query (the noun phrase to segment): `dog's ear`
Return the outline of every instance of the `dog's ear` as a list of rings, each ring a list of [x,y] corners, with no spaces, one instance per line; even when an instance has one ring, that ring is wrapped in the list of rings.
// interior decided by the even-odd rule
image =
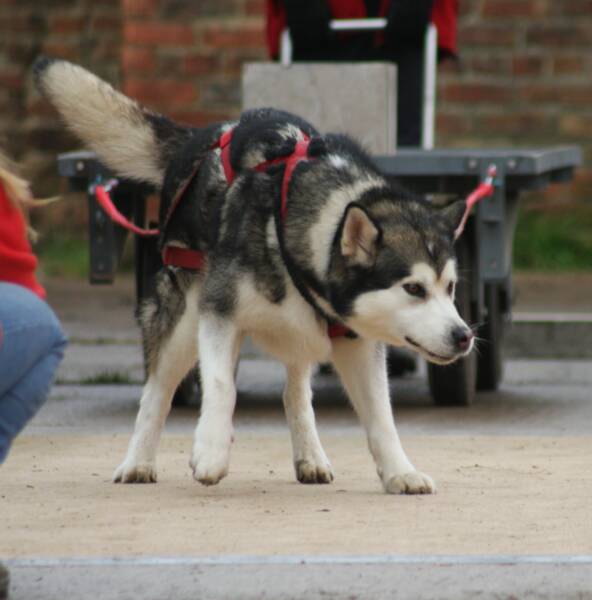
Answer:
[[[380,229],[363,207],[355,203],[352,203],[347,206],[343,222],[340,243],[341,254],[349,265],[356,265],[368,267],[373,264],[376,258],[378,243],[380,239],[381,233]]]
[[[466,210],[466,204],[465,200],[459,200],[451,204],[440,210],[439,213],[443,220],[448,233],[453,240],[456,241],[462,231],[461,226],[463,222]]]

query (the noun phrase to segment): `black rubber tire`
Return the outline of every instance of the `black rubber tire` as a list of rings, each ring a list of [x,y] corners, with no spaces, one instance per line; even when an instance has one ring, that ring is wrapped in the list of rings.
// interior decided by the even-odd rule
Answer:
[[[468,356],[450,365],[443,366],[428,363],[428,379],[430,391],[435,404],[439,406],[467,406],[473,403],[476,391],[477,365],[476,352],[471,352]],[[470,268],[469,242],[461,238],[458,243],[457,248],[458,268],[460,277],[456,293],[456,304],[460,314],[466,322],[471,323],[472,317]]]
[[[487,313],[483,324],[479,327],[478,336],[480,340],[478,345],[477,368],[477,390],[492,391],[497,389],[503,375],[503,359],[502,352],[504,328],[504,318],[501,308],[499,287],[493,284],[485,285],[484,296],[484,303]]]
[[[200,391],[199,375],[197,367],[189,372],[178,387],[173,397],[172,406],[178,406],[199,405],[201,396]]]

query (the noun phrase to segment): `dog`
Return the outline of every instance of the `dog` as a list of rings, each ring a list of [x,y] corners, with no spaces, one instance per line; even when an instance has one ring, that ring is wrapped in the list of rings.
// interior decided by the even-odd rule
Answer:
[[[201,413],[195,432],[190,464],[195,479],[205,485],[216,484],[228,474],[236,393],[234,374],[243,337],[247,335],[286,366],[287,376],[283,401],[291,434],[295,475],[301,483],[330,483],[334,473],[318,437],[312,403],[311,375],[317,362],[332,362],[365,429],[380,480],[386,493],[434,493],[433,479],[414,468],[400,443],[391,408],[384,346],[405,346],[436,364],[449,364],[472,351],[473,331],[460,317],[453,301],[457,276],[453,234],[465,210],[462,200],[438,210],[422,198],[410,194],[380,172],[359,144],[342,134],[321,134],[300,117],[270,108],[245,111],[239,119],[202,128],[185,127],[143,107],[81,67],[62,60],[40,58],[34,68],[38,89],[57,109],[67,126],[119,176],[151,184],[161,190],[160,248],[193,253],[204,260],[198,269],[166,264],[156,277],[155,292],[139,309],[147,371],[135,427],[125,459],[114,473],[114,482],[135,483],[156,482],[156,450],[176,386],[198,362],[202,385]],[[219,141],[231,133],[231,142],[225,145]]]

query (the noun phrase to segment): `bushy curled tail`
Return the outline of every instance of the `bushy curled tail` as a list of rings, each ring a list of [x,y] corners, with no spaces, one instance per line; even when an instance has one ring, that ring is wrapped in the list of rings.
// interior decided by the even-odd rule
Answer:
[[[63,60],[40,57],[33,66],[37,87],[58,111],[68,127],[91,149],[96,152],[101,161],[119,175],[132,179],[151,183],[160,187],[163,181],[166,163],[172,153],[190,134],[190,128],[180,126],[160,115],[146,109],[82,67]]]

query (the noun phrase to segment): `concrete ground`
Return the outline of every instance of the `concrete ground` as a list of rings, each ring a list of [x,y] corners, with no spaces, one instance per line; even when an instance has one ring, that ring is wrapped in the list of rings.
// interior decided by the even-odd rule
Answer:
[[[175,408],[168,421],[159,457],[159,484],[128,486],[110,484],[110,474],[122,457],[133,424],[142,374],[136,332],[131,315],[133,295],[128,281],[112,289],[60,283],[49,290],[73,342],[50,399],[17,442],[0,475],[0,557],[11,567],[11,599],[237,598],[592,598],[592,474],[589,465],[592,437],[592,360],[553,360],[513,359],[507,363],[504,383],[498,392],[481,395],[469,408],[436,408],[431,405],[423,371],[393,382],[394,409],[404,445],[416,465],[433,476],[439,486],[436,496],[394,497],[382,493],[362,432],[333,377],[318,375],[315,385],[319,432],[337,475],[332,485],[304,486],[295,482],[292,471],[289,436],[281,408],[282,369],[270,361],[253,358],[242,361],[238,376],[239,394],[231,472],[219,486],[205,489],[191,479],[187,464],[197,407]]]

